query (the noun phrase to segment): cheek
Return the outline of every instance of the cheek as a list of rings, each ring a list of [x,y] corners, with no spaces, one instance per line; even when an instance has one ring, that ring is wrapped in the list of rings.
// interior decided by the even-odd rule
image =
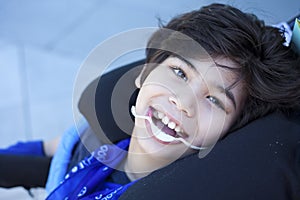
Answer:
[[[157,85],[152,84],[145,85],[147,84],[143,84],[142,88],[141,88],[137,98],[136,104],[136,108],[138,113],[144,112],[147,107],[149,106],[152,101],[152,99],[163,94],[165,92]]]
[[[139,92],[136,102],[136,112],[142,114],[142,112],[145,108],[146,102],[145,103],[146,99],[149,99],[148,96],[149,93],[143,89],[142,88]]]
[[[230,118],[224,114],[218,111],[213,111],[214,109],[209,108],[205,108],[201,107],[201,113],[198,113],[197,118],[192,121],[190,121],[188,126],[192,134],[194,144],[198,145],[207,146],[211,145],[215,143],[227,132],[229,128],[232,123]],[[200,112],[200,107],[199,110]]]

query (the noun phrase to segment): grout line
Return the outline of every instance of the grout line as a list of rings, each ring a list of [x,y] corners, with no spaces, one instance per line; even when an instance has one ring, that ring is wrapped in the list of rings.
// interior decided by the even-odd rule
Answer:
[[[28,140],[33,139],[32,134],[32,124],[30,108],[30,103],[28,86],[28,82],[27,71],[26,62],[25,49],[23,44],[19,44],[18,47],[18,57],[19,65],[18,63],[19,69],[20,84],[21,92],[23,117],[24,125],[25,131],[24,129],[25,134],[25,138]]]
[[[84,11],[78,16],[68,25],[51,40],[47,43],[45,45],[46,49],[50,51],[52,50],[62,41],[68,36],[82,24],[92,17],[96,12],[95,12],[100,8],[93,4],[88,9]]]

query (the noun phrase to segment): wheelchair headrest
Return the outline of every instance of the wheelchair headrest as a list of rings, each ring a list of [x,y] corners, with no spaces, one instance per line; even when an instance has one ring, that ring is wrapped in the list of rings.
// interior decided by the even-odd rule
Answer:
[[[78,104],[79,110],[82,113],[89,123],[94,132],[100,140],[104,142],[108,140],[114,142],[128,137],[134,125],[134,121],[130,111],[131,106],[136,104],[135,103],[138,91],[134,84],[135,79],[139,74],[144,63],[144,60],[140,60],[133,63],[115,69],[97,78],[89,84],[82,94]],[[121,127],[119,123],[125,124],[126,126]],[[104,134],[107,138],[103,137]],[[119,113],[114,113],[115,111]]]

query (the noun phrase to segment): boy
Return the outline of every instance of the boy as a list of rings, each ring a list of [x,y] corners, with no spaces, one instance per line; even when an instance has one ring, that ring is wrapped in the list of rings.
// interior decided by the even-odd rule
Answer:
[[[243,13],[237,9],[227,5],[217,4],[212,4],[173,19],[165,26],[152,35],[147,47],[145,67],[136,80],[136,85],[140,90],[135,107],[136,117],[131,139],[122,140],[116,145],[103,145],[90,156],[77,164],[66,176],[64,181],[49,195],[48,199],[100,198],[111,198],[116,199],[133,184],[154,171],[166,166],[180,158],[185,157],[195,152],[194,147],[206,149],[213,145],[220,137],[224,137],[228,132],[238,129],[251,121],[274,111],[288,112],[299,107],[300,99],[300,84],[299,55],[294,52],[292,48],[284,46],[284,39],[280,30],[265,25],[253,15]],[[181,141],[169,141],[164,138],[179,138],[186,141],[188,145]],[[120,175],[115,168],[123,170]],[[129,152],[126,157],[126,148]]]
[[[107,184],[103,177],[103,172],[99,174],[89,166],[90,171],[85,169],[78,173],[78,177],[73,178],[74,182],[79,181],[87,183],[75,188],[68,187],[68,182],[72,183],[71,177],[77,174],[70,172],[67,176],[67,180],[52,193],[49,198],[68,196],[73,199],[75,195],[99,198],[109,197],[118,198],[126,189],[137,181],[155,171],[173,162],[194,152],[192,147],[207,148],[214,144],[220,137],[224,137],[227,133],[243,126],[251,121],[274,111],[286,112],[299,107],[300,98],[299,57],[291,47],[284,46],[284,39],[280,30],[265,25],[253,15],[243,13],[237,9],[226,5],[212,4],[199,10],[184,14],[174,19],[161,29],[154,33],[148,44],[146,54],[146,63],[140,75],[136,80],[136,85],[140,90],[137,98],[135,114],[136,118],[130,141],[118,143],[118,147],[125,149],[129,146],[128,155],[123,155],[124,151],[116,153],[114,148],[106,145],[94,152],[109,155],[109,151],[117,157],[106,162],[105,157],[98,157],[104,164],[95,169],[107,171],[107,165],[112,171],[107,174],[109,183],[114,182],[114,186]],[[118,170],[123,170],[125,176],[119,180],[112,181],[116,174],[112,169],[118,166]],[[168,141],[169,136],[187,141],[187,145],[180,141]],[[94,175],[79,175],[85,171]],[[93,188],[98,188],[92,193],[88,192]],[[102,183],[105,187],[98,187]],[[76,170],[81,168],[78,164]],[[118,163],[112,161],[118,160]]]

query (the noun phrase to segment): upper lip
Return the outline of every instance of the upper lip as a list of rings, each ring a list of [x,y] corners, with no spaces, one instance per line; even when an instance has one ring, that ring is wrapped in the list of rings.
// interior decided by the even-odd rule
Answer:
[[[184,138],[188,137],[188,135],[185,130],[182,126],[182,124],[178,119],[174,117],[170,114],[164,111],[162,111],[158,109],[153,106],[151,106],[152,111],[153,110],[156,110],[162,113],[168,117],[171,121],[175,122],[176,126],[179,126],[182,131],[183,132],[181,132]]]

